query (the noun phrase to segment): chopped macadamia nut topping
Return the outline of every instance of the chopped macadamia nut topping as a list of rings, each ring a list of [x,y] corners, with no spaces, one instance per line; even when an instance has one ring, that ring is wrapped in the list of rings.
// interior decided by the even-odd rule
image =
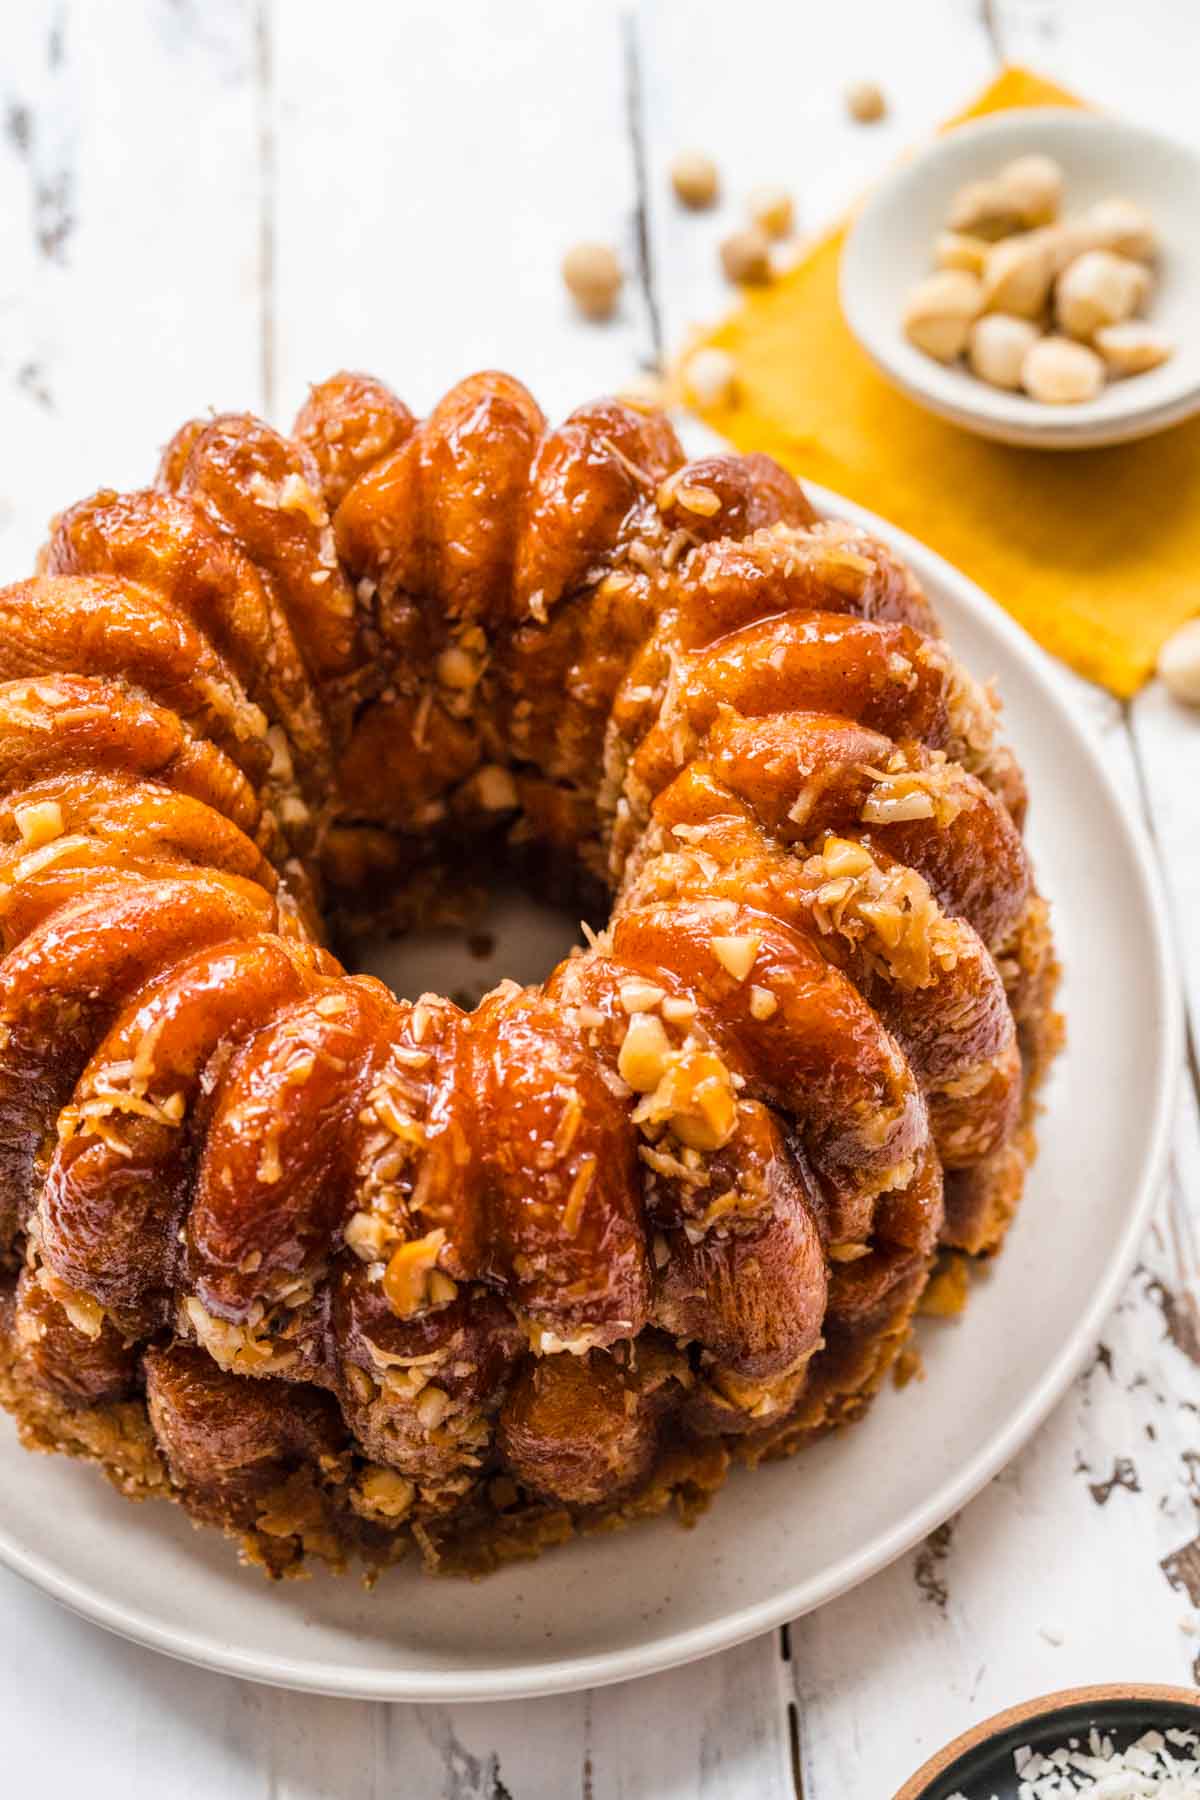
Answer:
[[[658,1007],[665,997],[665,991],[662,987],[640,978],[632,978],[621,983],[619,990],[622,1007],[630,1016],[639,1012],[649,1012]]]
[[[635,1013],[631,1019],[623,1040],[618,1060],[618,1072],[623,1080],[637,1092],[648,1093],[656,1088],[665,1071],[673,1047],[661,1021],[654,1013]]]
[[[749,1004],[752,1017],[761,1022],[771,1018],[779,1007],[776,995],[768,988],[758,985],[751,985]]]
[[[429,1278],[446,1239],[445,1231],[439,1228],[420,1238],[402,1243],[391,1255],[383,1275],[383,1292],[393,1311],[401,1318],[407,1318],[424,1309],[431,1301]]]
[[[712,938],[712,949],[720,965],[739,983],[744,981],[753,967],[761,944],[760,938],[752,934],[736,936],[720,936]]]
[[[27,803],[14,809],[13,817],[23,843],[32,849],[39,848],[61,836],[64,829],[64,822],[60,805],[53,801]]]
[[[391,1470],[378,1466],[372,1466],[365,1471],[358,1485],[355,1496],[363,1511],[391,1520],[402,1518],[411,1508],[416,1497],[415,1484]]]

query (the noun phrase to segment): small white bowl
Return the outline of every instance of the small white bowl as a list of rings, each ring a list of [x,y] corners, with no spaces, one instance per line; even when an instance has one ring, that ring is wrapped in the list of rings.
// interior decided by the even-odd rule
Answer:
[[[1200,410],[1200,155],[1183,145],[1118,119],[1074,109],[1025,107],[957,127],[890,174],[869,197],[849,232],[840,267],[840,300],[850,329],[881,371],[913,400],[965,429],[1009,443],[1051,449],[1089,448],[1149,435]],[[966,181],[993,175],[1010,159],[1035,150],[1056,158],[1065,171],[1065,217],[1115,194],[1138,202],[1152,217],[1162,243],[1147,317],[1174,343],[1174,354],[1154,371],[1108,383],[1096,400],[1074,405],[1050,405],[988,386],[963,366],[943,366],[908,343],[900,321],[908,290],[932,269],[933,246],[958,188]]]

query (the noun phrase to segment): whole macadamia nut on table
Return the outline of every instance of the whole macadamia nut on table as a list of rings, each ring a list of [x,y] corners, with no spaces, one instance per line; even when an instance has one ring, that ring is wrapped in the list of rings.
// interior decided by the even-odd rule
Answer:
[[[562,270],[564,282],[579,309],[589,318],[598,320],[609,317],[613,312],[622,284],[623,277],[616,253],[609,246],[596,243],[579,243],[568,251],[563,261]]]
[[[670,176],[674,192],[681,203],[692,210],[704,210],[714,205],[719,195],[720,181],[716,164],[709,156],[697,151],[681,151],[673,160],[670,167]]]
[[[1094,399],[1100,392],[1104,382],[1104,365],[1100,357],[1086,346],[1070,338],[1055,336],[1038,338],[1025,354],[1021,369],[1021,385],[1034,400],[1049,404],[1078,404]]]
[[[981,309],[982,297],[980,282],[967,272],[959,270],[941,270],[923,279],[911,290],[903,315],[904,332],[912,344],[939,361],[952,362],[965,350],[970,325]]]
[[[723,241],[720,250],[721,264],[727,279],[741,285],[763,285],[771,280],[770,247],[764,232],[755,225],[732,234]]]
[[[788,236],[793,229],[794,211],[792,197],[785,189],[774,187],[762,187],[753,191],[749,197],[748,210],[752,223],[770,238],[780,238]]]
[[[1149,274],[1142,264],[1107,250],[1087,251],[1068,265],[1058,278],[1055,290],[1055,307],[1058,321],[1070,335],[1087,340],[1097,329],[1129,319],[1145,301],[1150,287]]]
[[[874,123],[884,118],[887,108],[886,96],[879,84],[870,80],[863,80],[852,83],[846,90],[845,95],[846,107],[851,117],[858,123]]]
[[[968,362],[973,372],[991,385],[1006,390],[1020,389],[1024,357],[1040,335],[1036,326],[1027,319],[1004,313],[988,313],[976,319],[970,328],[967,345]]]

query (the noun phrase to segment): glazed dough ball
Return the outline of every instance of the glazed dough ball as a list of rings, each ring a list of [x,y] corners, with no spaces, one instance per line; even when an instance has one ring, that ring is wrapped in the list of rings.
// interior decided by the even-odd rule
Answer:
[[[981,286],[976,278],[962,270],[943,270],[925,278],[911,291],[903,316],[905,334],[911,343],[939,361],[951,362],[965,350],[970,325],[981,309]]]
[[[967,347],[968,361],[973,372],[986,382],[1001,389],[1016,390],[1021,386],[1023,361],[1039,335],[1037,328],[1027,319],[1004,313],[988,313],[977,319],[970,328]]]
[[[1149,292],[1149,275],[1142,264],[1107,250],[1093,250],[1085,253],[1069,264],[1059,277],[1056,286],[1056,312],[1059,323],[1071,336],[1089,340],[1097,329],[1129,319],[1144,302]]]
[[[1086,346],[1069,338],[1049,336],[1038,339],[1027,351],[1021,369],[1021,384],[1034,400],[1051,404],[1075,404],[1095,399],[1104,384],[1104,365],[1100,357]]]

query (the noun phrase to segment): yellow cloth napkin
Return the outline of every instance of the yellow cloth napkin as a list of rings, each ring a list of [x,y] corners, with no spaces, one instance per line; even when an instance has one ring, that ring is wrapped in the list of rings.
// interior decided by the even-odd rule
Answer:
[[[839,227],[817,242],[799,263],[766,289],[748,292],[736,311],[702,340],[730,351],[739,369],[735,403],[704,412],[709,423],[741,449],[764,449],[793,471],[835,489],[910,531],[974,578],[1048,648],[1086,676],[1128,697],[1152,671],[1158,647],[1174,628],[1200,608],[1200,421],[1189,422],[1134,444],[1080,452],[1039,452],[993,444],[937,419],[891,388],[856,344],[842,317],[836,277],[846,227]],[[1013,106],[1080,104],[1074,97],[1026,70],[1010,67],[953,123]]]

